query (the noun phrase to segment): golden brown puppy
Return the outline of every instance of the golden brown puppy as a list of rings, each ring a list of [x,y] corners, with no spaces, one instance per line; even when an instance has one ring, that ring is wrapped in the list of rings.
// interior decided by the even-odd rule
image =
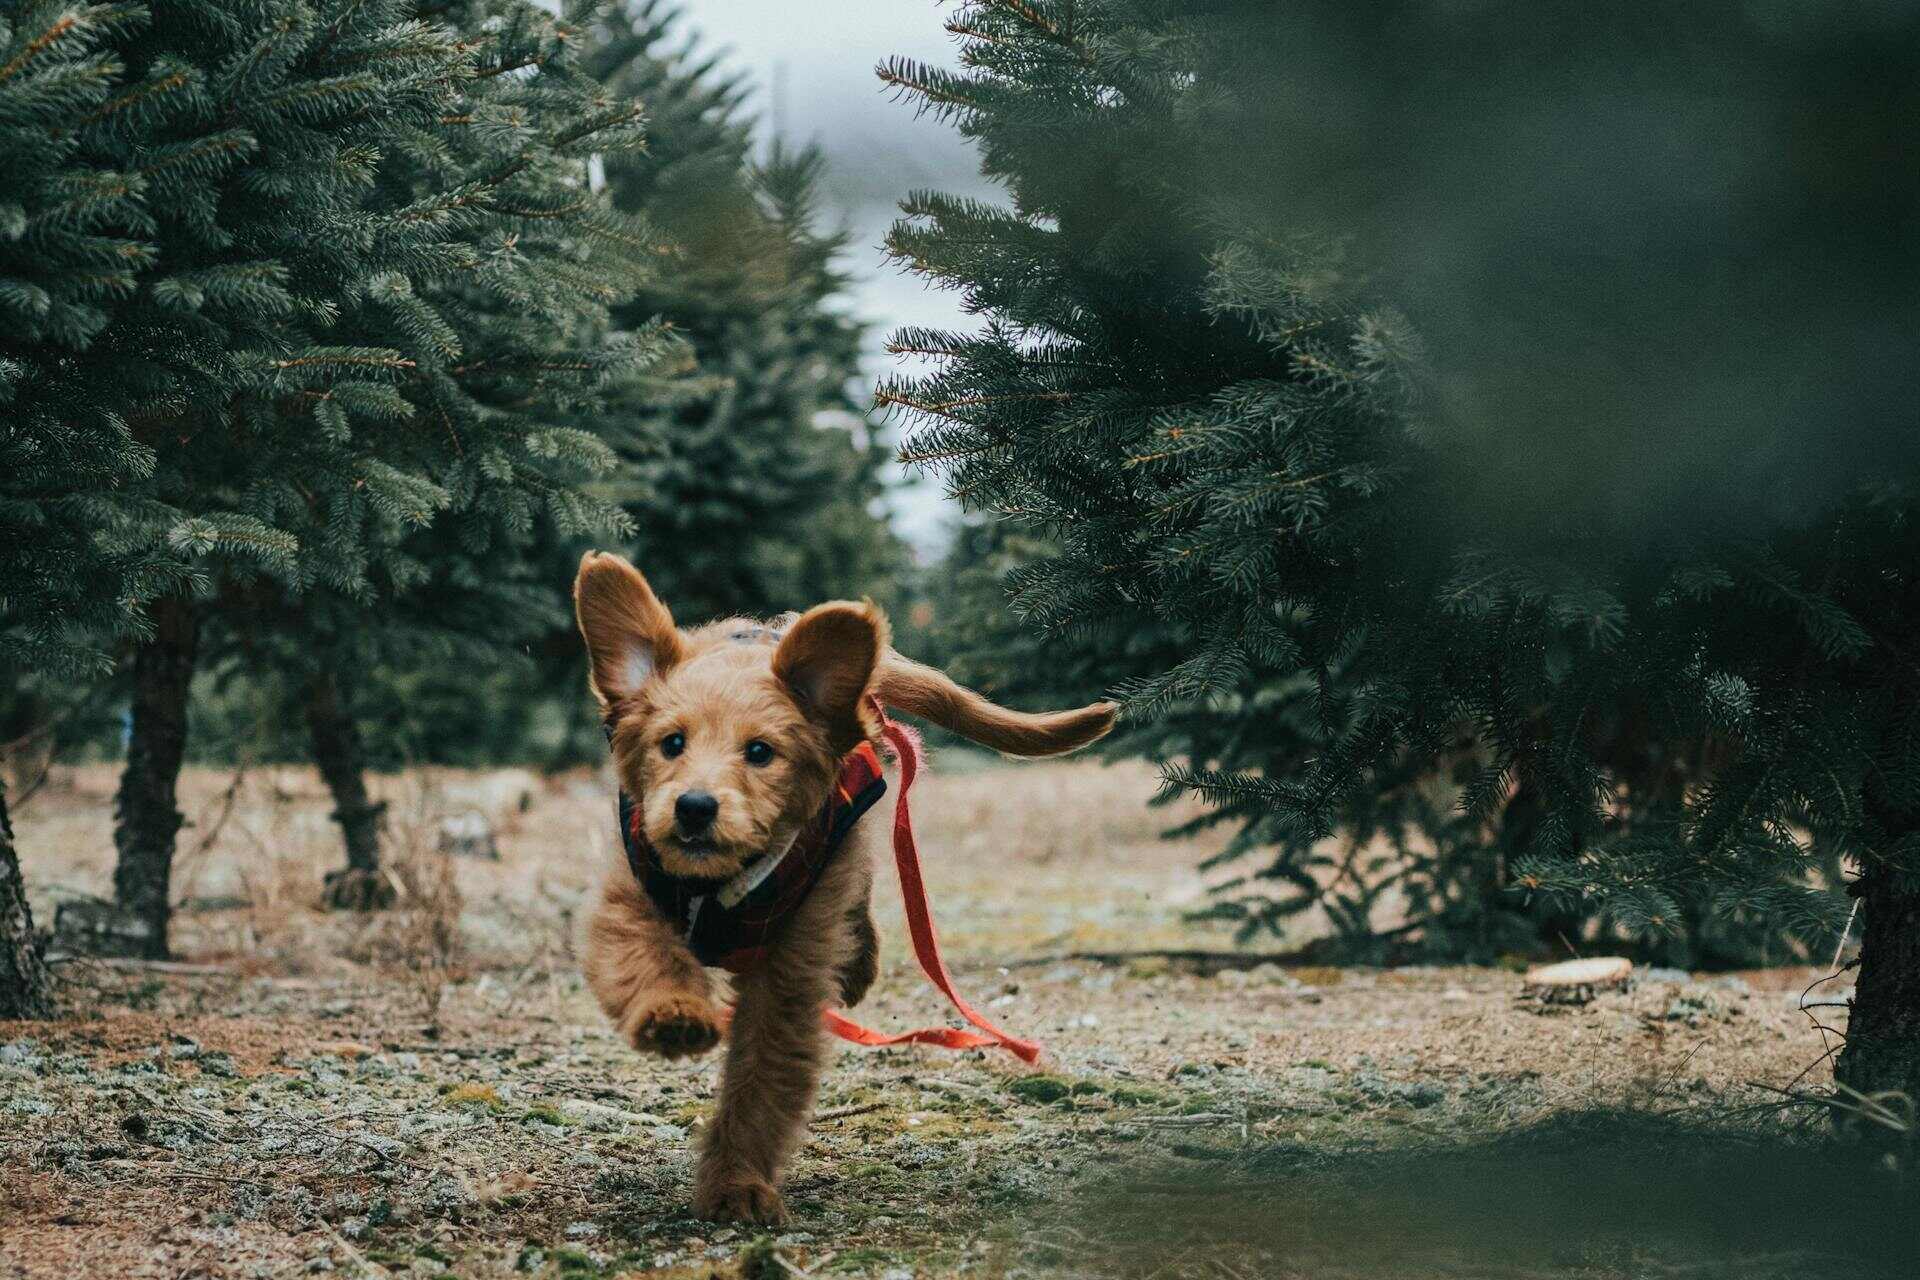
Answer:
[[[1007,710],[889,649],[887,619],[872,603],[834,602],[770,625],[734,618],[682,632],[639,572],[618,556],[589,552],[574,584],[576,609],[623,794],[621,813],[629,864],[611,873],[587,925],[584,971],[602,1007],[635,1048],[672,1057],[706,1052],[727,1033],[729,1044],[717,1115],[705,1132],[696,1178],[694,1209],[704,1217],[778,1223],[786,1216],[778,1184],[810,1113],[826,1049],[820,1014],[829,1003],[856,1004],[876,976],[876,941],[869,903],[873,850],[891,829],[891,805],[874,749],[881,728],[875,702],[913,713],[1005,753],[1034,757],[1073,750],[1107,733],[1115,718],[1112,703],[1038,716]],[[714,1002],[708,964],[734,969],[736,999],[730,1016]]]

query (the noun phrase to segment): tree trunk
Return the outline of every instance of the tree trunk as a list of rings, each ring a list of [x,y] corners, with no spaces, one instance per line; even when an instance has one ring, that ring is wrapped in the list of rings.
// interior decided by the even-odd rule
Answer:
[[[1885,866],[1873,866],[1855,884],[1852,891],[1860,898],[1864,932],[1856,988],[1845,1046],[1835,1066],[1836,1081],[1869,1096],[1895,1090],[1911,1100],[1904,1113],[1911,1119],[1920,1108],[1920,876]],[[1868,1136],[1892,1140],[1892,1132],[1874,1133],[1869,1125]]]
[[[52,1015],[47,972],[43,964],[15,848],[7,809],[4,779],[0,781],[0,1019],[41,1018]]]
[[[154,639],[138,648],[135,659],[132,725],[127,760],[115,804],[118,858],[114,880],[117,903],[127,921],[123,949],[148,958],[163,959],[168,955],[171,865],[178,831],[184,822],[175,795],[186,742],[188,697],[195,664],[199,620],[192,602],[170,597],[155,603],[152,614],[156,629]]]
[[[305,693],[305,713],[312,741],[313,757],[336,803],[332,817],[340,825],[346,849],[346,868],[326,875],[324,894],[327,904],[335,909],[376,910],[391,906],[396,895],[380,869],[380,840],[387,805],[370,801],[365,782],[364,754],[356,720],[342,703],[338,682],[332,671],[323,671],[310,682]]]

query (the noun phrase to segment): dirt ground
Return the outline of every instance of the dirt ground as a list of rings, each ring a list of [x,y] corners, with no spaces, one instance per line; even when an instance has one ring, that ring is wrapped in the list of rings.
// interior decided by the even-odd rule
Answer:
[[[914,802],[940,933],[961,989],[1011,1031],[1040,1039],[1048,1056],[1036,1072],[1007,1056],[922,1049],[839,1051],[787,1194],[794,1222],[770,1238],[689,1218],[690,1142],[708,1112],[718,1062],[663,1063],[636,1056],[608,1034],[574,969],[574,914],[613,850],[612,793],[605,777],[421,771],[386,780],[400,907],[365,917],[316,911],[321,874],[340,858],[318,779],[300,770],[188,773],[175,967],[60,963],[67,1017],[52,1023],[0,1023],[0,1277],[597,1276],[1026,1275],[1330,1275],[1348,1272],[1251,1232],[1293,1211],[1269,1197],[1205,1229],[1203,1248],[1170,1224],[1218,1182],[1243,1190],[1342,1159],[1451,1148],[1600,1107],[1744,1117],[1787,1133],[1804,1117],[1772,1091],[1825,1080],[1822,1037],[1799,1004],[1814,972],[1782,970],[1704,977],[1662,971],[1578,1007],[1545,1007],[1523,998],[1518,975],[1495,969],[1222,968],[1149,954],[1098,962],[1079,953],[1231,949],[1229,937],[1183,918],[1206,894],[1195,865],[1210,846],[1156,839],[1179,811],[1148,810],[1149,771],[1079,762],[984,767],[962,758],[927,777]],[[29,883],[40,915],[109,885],[110,770],[64,769],[16,817]],[[1458,1251],[1369,1263],[1352,1274],[1623,1276],[1702,1273],[1698,1251],[1620,1249],[1613,1244],[1480,1265]],[[890,885],[880,895],[886,966],[860,1020],[892,1030],[944,1020],[941,1002],[912,964]],[[1816,1274],[1810,1255],[1746,1245],[1717,1257],[1740,1276]],[[478,813],[496,835],[498,861],[440,854],[442,819]],[[1163,1243],[1106,1226],[1114,1206],[1134,1226],[1168,1226]],[[1843,1026],[1844,1007],[1811,1011]]]

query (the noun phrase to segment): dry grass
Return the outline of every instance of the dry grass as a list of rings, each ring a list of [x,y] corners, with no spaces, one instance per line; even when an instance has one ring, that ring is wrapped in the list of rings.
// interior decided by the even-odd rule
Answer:
[[[577,772],[547,779],[517,768],[484,772],[426,769],[372,779],[374,798],[388,800],[388,862],[402,905],[398,916],[345,917],[320,911],[321,876],[343,859],[325,788],[312,770],[282,767],[245,771],[185,770],[180,804],[188,819],[175,872],[175,951],[193,959],[233,963],[263,973],[320,974],[349,964],[420,970],[505,969],[571,964],[574,911],[616,851],[612,783],[606,775]],[[951,774],[936,767],[916,788],[913,805],[944,934],[953,950],[1017,956],[1057,950],[1193,945],[1195,934],[1181,917],[1206,895],[1196,864],[1218,841],[1164,842],[1157,833],[1191,811],[1147,809],[1155,775],[1144,765],[1071,761],[1019,767],[962,756]],[[60,769],[16,819],[35,906],[45,920],[62,899],[111,893],[111,797],[118,778],[109,766]],[[473,812],[483,815],[499,838],[500,862],[447,858],[437,850],[440,820]],[[1030,892],[1007,894],[1007,876],[1016,869]],[[894,957],[907,955],[894,930]],[[432,957],[401,954],[423,946]]]
[[[318,911],[322,875],[342,858],[323,789],[306,770],[188,771],[178,950],[210,971],[180,974],[65,964],[67,1019],[1,1026],[0,1158],[0,1277],[297,1275],[320,1262],[353,1274],[587,1277],[637,1272],[732,1277],[749,1236],[685,1219],[690,1136],[705,1117],[717,1064],[643,1060],[611,1037],[577,979],[572,942],[577,909],[615,850],[611,784],[602,776],[427,770],[375,781],[390,806],[390,862],[401,905],[371,916]],[[939,760],[914,802],[940,931],[961,988],[1011,1030],[1041,1039],[1050,1057],[1037,1076],[1006,1057],[921,1050],[840,1052],[789,1196],[798,1221],[776,1247],[782,1259],[818,1274],[1106,1274],[1097,1252],[1061,1248],[1077,1227],[1057,1212],[1137,1166],[1155,1185],[1257,1166],[1266,1151],[1334,1154],[1478,1137],[1598,1104],[1713,1111],[1768,1102],[1748,1081],[1785,1086],[1822,1048],[1791,1000],[1808,975],[1786,970],[1727,981],[1652,981],[1577,1009],[1543,1010],[1521,1001],[1514,974],[1472,969],[1271,969],[1208,975],[1153,959],[1113,966],[1049,959],[1066,952],[1226,946],[1225,936],[1182,920],[1206,889],[1194,866],[1214,844],[1158,840],[1180,810],[1147,810],[1151,771],[1079,762],[941,769]],[[35,909],[110,885],[110,769],[60,770],[18,817]],[[947,1013],[907,958],[890,878],[882,876],[883,973],[861,1019],[888,1030],[942,1021]],[[475,809],[498,833],[498,863],[439,853],[439,820]],[[1208,1256],[1206,1275],[1305,1274],[1231,1249]],[[1583,1259],[1575,1269],[1528,1272],[1593,1280],[1661,1273],[1643,1258],[1622,1269]],[[1408,1275],[1478,1274],[1454,1264]]]

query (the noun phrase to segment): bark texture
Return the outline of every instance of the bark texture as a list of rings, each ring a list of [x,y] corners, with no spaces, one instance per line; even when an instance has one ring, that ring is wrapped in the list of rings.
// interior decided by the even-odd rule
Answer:
[[[40,951],[16,853],[7,809],[4,782],[0,782],[0,1019],[43,1018],[51,1015],[50,984]]]
[[[326,875],[324,895],[328,905],[337,909],[360,910],[382,909],[394,904],[394,890],[381,873],[380,848],[386,804],[370,800],[365,781],[365,758],[358,725],[344,704],[336,675],[326,670],[307,685],[304,710],[310,733],[314,759],[336,804],[332,817],[341,829],[346,852],[346,867]]]
[[[115,803],[117,862],[114,880],[117,905],[125,920],[122,949],[148,958],[165,959],[169,953],[170,880],[176,837],[184,819],[177,805],[177,784],[186,742],[189,691],[195,665],[199,620],[192,602],[171,598],[156,602],[152,614],[157,634],[136,652],[131,731],[126,764]]]
[[[1920,1110],[1920,876],[1878,865],[1861,877],[1852,890],[1861,898],[1863,937],[1857,981],[1845,1046],[1837,1062],[1834,1075],[1839,1082],[1866,1095],[1898,1091],[1911,1100],[1905,1110],[1909,1116]]]

